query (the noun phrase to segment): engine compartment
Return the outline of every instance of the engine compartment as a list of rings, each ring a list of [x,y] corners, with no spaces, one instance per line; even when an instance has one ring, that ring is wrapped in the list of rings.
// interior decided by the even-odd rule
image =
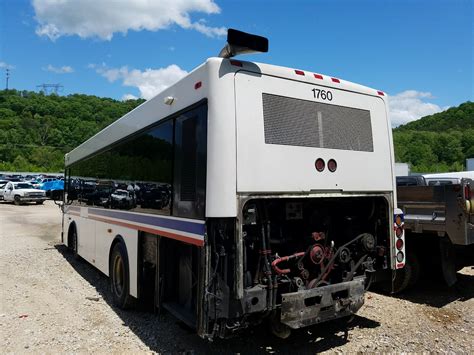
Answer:
[[[250,326],[258,324],[267,318],[274,334],[281,337],[286,337],[290,328],[295,329],[354,314],[364,304],[364,293],[377,272],[390,267],[390,206],[387,198],[383,195],[371,196],[323,197],[288,198],[284,197],[255,197],[241,202],[242,212],[238,218],[217,218],[208,221],[207,226],[210,275],[205,284],[204,299],[204,312],[206,321],[203,326],[203,334],[210,338],[215,336],[226,338]]]
[[[252,199],[246,202],[243,208],[242,230],[244,265],[244,289],[249,291],[256,287],[266,290],[266,310],[276,309],[281,303],[282,294],[306,290],[353,280],[356,277],[366,275],[370,281],[370,274],[376,270],[388,267],[389,232],[389,208],[385,198],[378,196],[374,197],[315,198],[290,199],[286,198],[264,199]],[[254,310],[262,310],[261,305]]]

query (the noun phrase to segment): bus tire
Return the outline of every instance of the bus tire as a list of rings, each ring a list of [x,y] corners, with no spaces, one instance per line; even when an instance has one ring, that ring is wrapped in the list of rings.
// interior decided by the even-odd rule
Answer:
[[[420,264],[417,257],[415,253],[407,253],[407,261],[404,267],[401,269],[396,270],[396,274],[395,279],[393,282],[393,293],[397,294],[412,286],[416,284],[419,278],[420,272]]]
[[[109,278],[114,305],[121,309],[128,309],[132,304],[132,298],[129,292],[130,288],[129,281],[129,270],[127,250],[123,242],[118,242],[113,247],[109,263]]]
[[[74,224],[70,228],[68,235],[68,248],[75,258],[78,258],[78,241],[77,230]]]
[[[421,271],[420,262],[418,257],[416,253],[412,253],[411,256],[412,257],[408,256],[408,261],[411,265],[412,273],[411,277],[409,281],[408,287],[411,287],[418,283],[418,282],[420,278]]]

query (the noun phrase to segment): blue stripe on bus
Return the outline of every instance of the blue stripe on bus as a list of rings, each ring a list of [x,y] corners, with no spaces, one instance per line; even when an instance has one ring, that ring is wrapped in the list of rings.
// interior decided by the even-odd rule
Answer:
[[[158,216],[144,215],[128,212],[114,211],[103,209],[93,209],[89,208],[89,214],[91,214],[120,219],[132,222],[146,224],[159,227],[181,231],[203,236],[205,233],[205,227],[204,222],[193,222],[185,220],[179,220],[163,217],[165,216]]]

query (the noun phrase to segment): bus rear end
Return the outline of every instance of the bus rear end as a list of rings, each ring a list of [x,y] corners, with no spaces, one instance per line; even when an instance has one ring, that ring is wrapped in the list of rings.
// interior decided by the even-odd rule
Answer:
[[[377,272],[403,266],[404,260],[402,234],[397,245],[394,230],[401,219],[394,219],[394,190],[392,140],[385,99],[382,93],[337,79],[292,69],[242,62],[237,63],[241,67],[234,76],[237,175],[236,184],[238,211],[236,223],[236,275],[234,295],[238,302],[230,301],[227,316],[226,325],[228,330],[259,322],[267,316],[275,334],[285,338],[291,330],[354,314],[364,304],[364,293]],[[402,253],[396,262],[396,247]],[[217,306],[212,300],[210,309]],[[212,265],[216,260],[211,254]]]

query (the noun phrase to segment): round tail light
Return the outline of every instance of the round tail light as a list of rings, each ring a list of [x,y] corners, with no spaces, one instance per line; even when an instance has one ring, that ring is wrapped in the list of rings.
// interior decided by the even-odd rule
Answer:
[[[403,248],[403,246],[404,244],[402,239],[398,239],[396,242],[396,247],[398,250],[402,250]]]
[[[325,168],[325,161],[323,159],[319,158],[315,161],[315,167],[317,171],[322,172]]]
[[[334,159],[330,159],[328,162],[328,167],[329,171],[334,172],[337,170],[337,163]]]
[[[404,253],[400,251],[399,251],[396,256],[398,262],[402,262],[404,258]]]
[[[403,221],[402,222],[402,217],[399,215],[397,215],[395,219],[395,224],[396,222],[397,226],[401,226]]]
[[[395,231],[396,235],[396,236],[400,238],[401,237],[403,232],[402,228],[398,227],[397,227]]]

